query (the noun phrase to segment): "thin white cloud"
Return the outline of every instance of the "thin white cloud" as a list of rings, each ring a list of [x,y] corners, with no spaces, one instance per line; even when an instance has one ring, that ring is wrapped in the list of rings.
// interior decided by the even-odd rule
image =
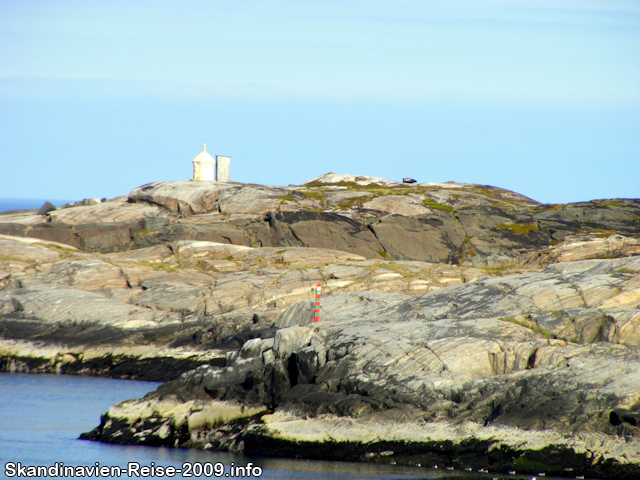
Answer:
[[[586,96],[534,93],[513,93],[494,90],[460,92],[453,89],[412,89],[385,91],[374,87],[368,88],[335,86],[286,88],[281,85],[261,83],[221,83],[211,84],[187,82],[168,82],[112,79],[72,79],[25,77],[0,78],[0,98],[11,99],[27,98],[42,99],[158,98],[190,100],[241,99],[283,99],[320,100],[344,102],[385,102],[408,103],[441,102],[462,104],[562,106],[604,107],[609,106],[616,107],[637,104],[640,108],[640,93],[635,96],[619,96],[604,94],[595,94]]]
[[[351,100],[364,99],[418,101],[447,98],[515,102],[637,102],[640,95],[640,2],[613,0],[523,0],[452,0],[448,2],[407,0],[273,1],[252,0],[204,1],[133,0],[129,2],[0,2],[0,95],[117,95],[121,96],[152,95],[184,98],[253,97],[270,98],[293,97]]]

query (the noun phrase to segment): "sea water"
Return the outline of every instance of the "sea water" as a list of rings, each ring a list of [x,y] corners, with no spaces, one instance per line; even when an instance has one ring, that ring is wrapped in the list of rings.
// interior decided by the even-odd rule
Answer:
[[[376,479],[380,480],[403,479],[443,479],[452,478],[485,479],[502,478],[531,480],[531,475],[482,474],[437,470],[428,468],[339,462],[254,458],[220,452],[173,448],[115,445],[79,440],[80,433],[91,430],[100,423],[100,415],[115,403],[132,398],[138,398],[158,387],[159,383],[88,377],[53,375],[32,375],[0,373],[0,478],[5,478],[5,463],[10,462],[34,466],[53,466],[57,461],[69,466],[93,466],[97,462],[101,466],[119,466],[125,469],[130,461],[143,465],[172,466],[180,470],[184,462],[222,464],[226,467],[225,474],[229,473],[231,464],[244,466],[251,462],[262,469],[262,480]],[[34,199],[0,199],[0,211],[39,208],[46,201]],[[56,206],[66,202],[53,200]],[[546,477],[547,480],[559,479],[561,477]]]
[[[0,212],[6,211],[17,210],[36,209],[40,209],[48,200],[36,199],[12,199],[0,198]],[[58,207],[69,202],[61,200],[51,200],[49,202]]]
[[[225,465],[225,473],[229,473],[231,464],[245,466],[250,462],[262,469],[261,479],[270,480],[369,479],[434,479],[451,477],[452,472],[447,472],[415,467],[338,462],[275,459],[248,457],[220,452],[159,447],[113,445],[78,439],[79,435],[97,426],[101,415],[113,404],[126,399],[141,397],[157,388],[158,383],[102,378],[60,375],[37,375],[0,373],[0,477],[6,478],[6,462],[34,466],[53,466],[57,461],[69,466],[93,466],[97,462],[102,466],[119,466],[126,470],[128,462],[136,462],[141,465],[172,466],[180,470],[184,462],[219,464]],[[173,478],[184,478],[178,474]]]

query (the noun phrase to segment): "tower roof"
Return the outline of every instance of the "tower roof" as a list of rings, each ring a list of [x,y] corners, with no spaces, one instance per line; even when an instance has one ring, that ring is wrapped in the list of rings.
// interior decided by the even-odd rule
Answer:
[[[203,144],[203,150],[191,161],[194,163],[215,163],[215,161],[211,155],[207,152],[206,151],[206,144]]]

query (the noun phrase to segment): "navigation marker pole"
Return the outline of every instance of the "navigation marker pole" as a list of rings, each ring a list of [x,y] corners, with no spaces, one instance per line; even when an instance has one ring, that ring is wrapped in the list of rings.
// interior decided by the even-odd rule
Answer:
[[[320,301],[321,297],[321,283],[318,283],[316,287],[316,298],[315,303],[314,318],[314,322],[318,322],[319,320]]]

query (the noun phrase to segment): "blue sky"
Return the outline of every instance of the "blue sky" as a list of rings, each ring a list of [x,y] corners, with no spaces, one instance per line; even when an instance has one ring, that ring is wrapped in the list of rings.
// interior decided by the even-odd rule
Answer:
[[[640,5],[637,1],[595,0],[518,1],[496,0],[403,1],[354,0],[292,1],[167,1],[163,0],[22,2],[0,0],[0,198],[75,199],[124,195],[136,186],[153,181],[189,179],[192,160],[206,141],[210,154],[231,155],[233,181],[280,185],[295,184],[329,171],[378,176],[398,180],[409,175],[419,181],[456,181],[500,186],[548,203],[619,197],[640,197]]]

